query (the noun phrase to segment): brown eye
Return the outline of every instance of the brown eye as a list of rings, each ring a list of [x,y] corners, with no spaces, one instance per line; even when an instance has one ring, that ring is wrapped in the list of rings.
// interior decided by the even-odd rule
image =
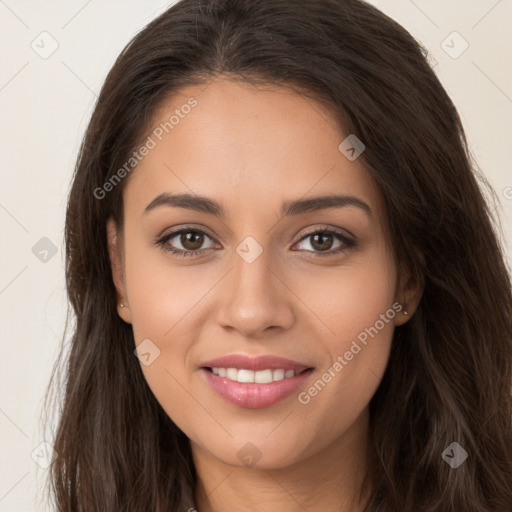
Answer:
[[[295,245],[306,244],[303,248],[306,252],[310,252],[316,256],[327,256],[337,254],[350,249],[356,246],[356,242],[343,233],[329,229],[318,229],[307,234]]]
[[[200,248],[204,241],[204,235],[196,231],[185,231],[181,233],[180,242],[185,250],[196,250]]]
[[[178,256],[199,256],[206,252],[213,247],[213,239],[206,233],[199,229],[186,228],[184,229],[178,230],[165,235],[155,242],[159,246],[166,251]],[[212,241],[211,245],[206,247],[202,247],[208,239]]]
[[[330,249],[333,243],[333,238],[334,238],[332,234],[324,234],[318,233],[313,235],[309,235],[312,241],[311,246],[317,250],[322,251]]]

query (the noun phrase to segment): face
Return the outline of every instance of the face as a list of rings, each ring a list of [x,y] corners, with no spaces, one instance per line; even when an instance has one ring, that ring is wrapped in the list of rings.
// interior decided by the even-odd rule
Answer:
[[[346,437],[367,417],[368,403],[378,386],[387,363],[394,326],[404,322],[402,290],[398,288],[396,266],[383,219],[384,213],[378,190],[360,160],[349,159],[338,147],[346,137],[321,104],[278,86],[258,87],[219,79],[204,86],[187,87],[168,100],[153,120],[146,154],[127,180],[124,192],[124,225],[122,241],[114,246],[115,223],[108,224],[114,278],[123,308],[117,309],[124,320],[132,324],[142,369],[150,388],[165,411],[201,451],[226,464],[241,466],[253,459],[262,468],[285,467],[318,453]],[[159,123],[171,120],[165,128]]]

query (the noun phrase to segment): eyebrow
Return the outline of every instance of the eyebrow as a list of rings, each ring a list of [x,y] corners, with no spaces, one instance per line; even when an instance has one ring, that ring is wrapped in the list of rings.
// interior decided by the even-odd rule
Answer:
[[[307,199],[302,199],[284,202],[281,209],[281,217],[292,216],[314,211],[330,208],[338,208],[350,206],[354,206],[360,208],[370,216],[372,215],[372,211],[369,205],[357,197],[349,195],[328,195],[324,196],[319,196]],[[207,197],[189,194],[178,194],[162,193],[154,198],[146,207],[144,211],[146,214],[158,207],[164,206],[182,208],[209,214],[217,216],[226,219],[227,213],[224,207],[219,203]]]

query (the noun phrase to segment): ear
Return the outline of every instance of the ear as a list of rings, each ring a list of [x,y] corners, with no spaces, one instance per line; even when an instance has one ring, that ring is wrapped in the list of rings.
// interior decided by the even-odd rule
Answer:
[[[113,219],[109,218],[107,222],[107,237],[109,254],[112,272],[112,276],[117,293],[117,310],[120,317],[127,323],[131,323],[131,315],[126,292],[126,288],[124,272],[122,238],[119,234],[117,226]]]
[[[398,326],[406,323],[414,314],[418,306],[422,296],[424,288],[424,281],[422,277],[417,275],[413,275],[409,270],[406,273],[398,283],[396,294],[396,301],[401,304],[403,308],[396,316],[395,325]]]

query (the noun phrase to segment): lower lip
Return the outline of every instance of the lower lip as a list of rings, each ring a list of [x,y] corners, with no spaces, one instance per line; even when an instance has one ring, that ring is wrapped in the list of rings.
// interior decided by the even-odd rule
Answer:
[[[242,407],[253,409],[267,407],[279,402],[297,390],[307,379],[314,369],[309,369],[293,377],[265,384],[253,383],[240,383],[214,374],[205,368],[201,368],[201,371],[213,389],[223,398],[233,404]]]

